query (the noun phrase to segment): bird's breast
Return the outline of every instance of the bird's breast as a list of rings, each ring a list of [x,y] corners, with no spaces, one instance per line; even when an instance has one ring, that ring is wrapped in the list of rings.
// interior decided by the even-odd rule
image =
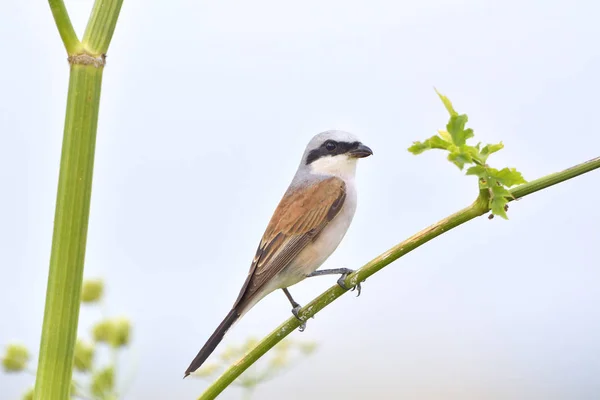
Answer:
[[[352,221],[356,208],[356,194],[353,182],[346,187],[347,192],[345,201],[339,213],[335,216],[315,239],[314,241],[305,247],[283,272],[286,282],[288,286],[296,283],[303,279],[309,274],[317,270],[336,249],[344,237]]]

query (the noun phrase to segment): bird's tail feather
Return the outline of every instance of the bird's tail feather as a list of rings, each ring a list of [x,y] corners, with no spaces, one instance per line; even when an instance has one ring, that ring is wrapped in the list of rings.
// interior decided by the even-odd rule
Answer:
[[[229,312],[225,318],[210,337],[186,370],[184,378],[199,368],[212,353],[221,341],[228,330],[240,317],[241,314],[234,308]]]

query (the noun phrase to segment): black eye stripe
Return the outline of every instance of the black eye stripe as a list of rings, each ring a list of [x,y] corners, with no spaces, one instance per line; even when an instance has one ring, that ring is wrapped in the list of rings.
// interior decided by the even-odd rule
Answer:
[[[359,142],[344,142],[326,141],[318,148],[311,151],[308,155],[306,161],[306,165],[308,165],[320,158],[328,156],[333,156],[346,153],[355,148],[359,146]],[[336,144],[335,148],[331,151],[327,149],[327,144],[332,142]]]

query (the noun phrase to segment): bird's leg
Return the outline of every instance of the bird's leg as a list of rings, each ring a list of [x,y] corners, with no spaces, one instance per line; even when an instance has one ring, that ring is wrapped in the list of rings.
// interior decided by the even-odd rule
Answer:
[[[283,288],[282,290],[290,302],[293,308],[292,311],[293,314],[299,319],[298,313],[301,307],[300,304],[295,301],[291,295],[287,288]]]
[[[287,288],[283,288],[282,290],[290,302],[293,308],[291,313],[302,323],[299,327],[299,331],[302,332],[305,330],[306,326],[306,322],[302,320],[299,316],[299,312],[301,308],[300,304],[295,301],[292,297],[290,293]]]
[[[338,285],[345,290],[351,289],[345,285],[345,281],[346,277],[354,271],[354,270],[347,268],[339,268],[335,269],[318,270],[313,272],[307,275],[307,277],[312,277],[326,275],[334,275],[341,274],[340,278],[336,281]],[[351,288],[352,291],[357,290],[357,298],[361,293],[361,285],[360,281],[357,285]]]

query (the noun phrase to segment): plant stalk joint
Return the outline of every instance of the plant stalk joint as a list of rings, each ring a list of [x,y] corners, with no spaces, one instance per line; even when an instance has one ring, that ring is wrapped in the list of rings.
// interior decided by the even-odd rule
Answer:
[[[91,65],[97,68],[105,67],[106,63],[106,54],[102,54],[98,56],[87,54],[89,53],[82,53],[78,54],[75,54],[68,57],[68,61],[70,65]]]

